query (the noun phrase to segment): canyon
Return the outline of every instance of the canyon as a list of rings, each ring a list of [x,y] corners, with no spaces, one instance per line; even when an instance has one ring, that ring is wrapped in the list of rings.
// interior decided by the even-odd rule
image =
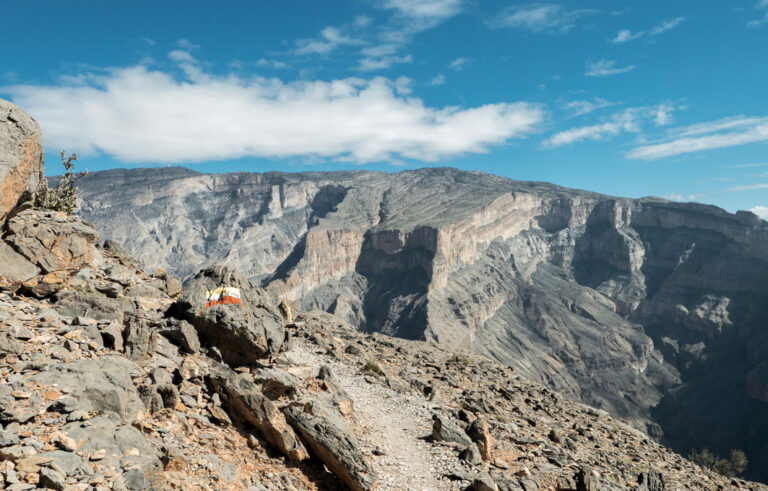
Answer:
[[[652,198],[628,199],[449,168],[430,168],[391,174],[375,172],[201,174],[185,168],[151,168],[95,172],[80,180],[81,218],[95,224],[101,236],[118,242],[148,270],[162,268],[186,280],[204,266],[225,263],[277,298],[292,300],[300,311],[320,309],[338,316],[362,332],[426,341],[451,351],[469,350],[494,360],[573,399],[621,417],[681,453],[705,447],[725,457],[734,448],[744,449],[751,462],[747,477],[768,480],[768,352],[768,223],[748,211],[732,214],[713,206]]]

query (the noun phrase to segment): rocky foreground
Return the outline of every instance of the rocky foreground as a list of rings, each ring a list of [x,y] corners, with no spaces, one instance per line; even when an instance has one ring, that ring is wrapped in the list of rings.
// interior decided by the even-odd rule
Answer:
[[[549,389],[519,377],[513,369],[468,353],[454,353],[420,342],[360,333],[332,315],[317,311],[296,315],[288,301],[278,304],[234,270],[217,266],[202,271],[185,287],[161,270],[149,275],[115,243],[97,244],[96,231],[78,219],[53,212],[26,210],[9,219],[4,244],[13,246],[13,263],[38,272],[23,281],[7,279],[0,297],[0,459],[0,482],[8,489],[341,489],[592,489],[762,489],[760,485],[707,472],[652,441],[649,437],[601,411],[567,400]],[[224,284],[240,290],[240,302],[206,306],[209,291]]]

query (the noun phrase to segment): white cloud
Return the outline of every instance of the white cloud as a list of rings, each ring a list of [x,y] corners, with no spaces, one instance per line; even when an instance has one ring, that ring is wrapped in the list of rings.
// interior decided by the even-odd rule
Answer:
[[[768,162],[763,162],[765,163],[755,163],[745,164],[735,165],[731,167],[733,168],[747,168],[764,167],[768,167]]]
[[[491,28],[521,28],[537,33],[565,33],[574,27],[578,19],[595,12],[592,10],[585,9],[577,10],[569,10],[559,4],[547,3],[536,3],[532,4],[516,5],[504,9],[487,23]]]
[[[682,16],[676,18],[664,21],[660,24],[647,31],[638,31],[633,33],[632,31],[625,29],[620,30],[617,34],[616,37],[610,40],[611,43],[618,44],[628,42],[642,37],[647,35],[650,36],[657,36],[678,26],[686,20],[686,17]]]
[[[435,76],[430,80],[429,85],[436,86],[444,85],[446,82],[446,80],[443,74],[439,74]]]
[[[668,20],[665,21],[653,28],[649,33],[649,35],[654,36],[661,34],[670,30],[678,26],[683,23],[687,19],[683,15],[674,19]]]
[[[557,133],[543,142],[542,146],[552,148],[570,144],[584,140],[599,140],[603,139],[607,136],[615,136],[623,132],[635,132],[639,130],[636,120],[635,110],[630,109],[613,115],[610,120],[604,123],[573,128]]]
[[[284,69],[288,68],[288,64],[284,62],[276,60],[268,60],[264,58],[261,58],[256,61],[256,66],[261,68]]]
[[[395,64],[412,62],[412,55],[400,53],[406,45],[419,33],[432,28],[461,12],[464,6],[464,0],[384,0],[378,4],[382,8],[395,11],[395,15],[377,32],[377,44],[361,51],[362,57],[356,69],[363,71],[386,69]]]
[[[749,191],[761,189],[768,189],[768,183],[759,183],[757,184],[731,187],[726,189],[726,191],[733,192]]]
[[[616,60],[610,60],[602,59],[596,62],[588,62],[586,76],[595,77],[610,76],[625,73],[635,69],[635,65],[630,65],[622,67],[616,67]]]
[[[449,18],[460,12],[463,6],[464,0],[385,0],[383,7],[397,10],[403,15],[415,19],[423,19],[431,21],[437,21]]]
[[[666,140],[653,144],[640,146],[633,149],[627,154],[627,158],[650,160],[708,150],[768,141],[768,117],[735,117],[678,128],[670,131]]]
[[[768,220],[768,206],[756,206],[748,210],[755,214],[761,218],[765,220]]]
[[[660,104],[657,108],[654,118],[654,123],[658,126],[663,126],[671,124],[673,122],[672,111],[676,108],[668,106],[664,104]]]
[[[664,196],[664,198],[673,201],[683,202],[687,202],[698,201],[707,195],[702,193],[685,195],[678,193],[671,193],[671,194]]]
[[[275,78],[242,79],[234,75],[217,76],[198,69],[185,79],[140,65],[106,71],[106,75],[89,76],[87,85],[22,85],[2,87],[17,103],[36,116],[44,131],[48,148],[66,148],[84,155],[102,153],[128,162],[188,162],[247,157],[281,158],[290,157],[347,159],[363,163],[393,159],[410,159],[437,161],[468,153],[485,152],[489,148],[529,134],[544,118],[544,109],[538,105],[525,103],[499,103],[467,108],[426,106],[422,100],[408,95],[407,79],[392,80],[385,78],[282,82]]]
[[[623,29],[618,32],[615,38],[610,41],[615,44],[624,43],[642,37],[645,33],[644,31],[640,31],[633,33],[629,30]]]
[[[461,57],[459,57],[452,61],[448,66],[450,68],[454,70],[459,71],[463,70],[465,66],[468,62],[469,60],[465,58]]]
[[[354,27],[359,29],[369,26],[372,21],[373,20],[369,17],[364,15],[360,15],[356,16],[353,22]]]
[[[749,21],[746,25],[750,29],[757,28],[763,25],[768,24],[768,0],[761,0],[756,4],[756,8],[760,10],[765,10],[763,17]]]
[[[578,116],[585,115],[600,109],[611,106],[615,104],[601,98],[596,98],[592,101],[584,100],[579,100],[568,102],[562,107],[567,110],[572,111],[574,116]]]
[[[343,34],[340,29],[332,26],[328,26],[321,30],[317,39],[300,39],[296,41],[296,46],[295,53],[300,55],[307,54],[329,54],[340,46],[357,45],[361,44],[360,40],[355,39]]]

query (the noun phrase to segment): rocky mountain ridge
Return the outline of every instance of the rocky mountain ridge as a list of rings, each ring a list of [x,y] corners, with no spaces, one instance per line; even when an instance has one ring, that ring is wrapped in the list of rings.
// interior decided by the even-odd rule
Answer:
[[[764,320],[768,314],[768,224],[749,212],[729,213],[712,206],[650,198],[638,200],[617,198],[540,183],[519,182],[482,173],[440,168],[389,174],[371,172],[232,174],[199,174],[180,167],[96,173],[82,181],[83,217],[97,224],[106,236],[122,243],[135,255],[187,278],[198,265],[222,262],[237,268],[272,294],[295,301],[301,310],[320,309],[333,313],[365,332],[379,332],[407,339],[421,339],[452,349],[469,349],[499,361],[569,397],[632,420],[639,427],[682,452],[707,447],[725,455],[732,448],[744,448],[754,462],[768,462],[763,367],[766,361]]]

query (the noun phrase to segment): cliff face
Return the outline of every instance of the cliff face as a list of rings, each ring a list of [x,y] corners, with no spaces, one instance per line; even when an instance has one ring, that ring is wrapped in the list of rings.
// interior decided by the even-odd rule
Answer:
[[[202,175],[180,168],[98,172],[82,180],[83,218],[96,223],[103,236],[119,241],[150,268],[163,267],[185,278],[204,265],[225,261],[277,296],[294,299],[300,309],[321,308],[342,317],[362,330],[430,341],[455,350],[467,348],[501,361],[573,398],[631,419],[682,452],[706,446],[724,454],[732,448],[745,448],[753,461],[768,464],[768,331],[768,224],[750,213],[729,214],[712,206],[672,203],[658,199],[626,200],[546,184],[518,182],[485,174],[447,169],[427,169],[390,175],[370,172]]]

